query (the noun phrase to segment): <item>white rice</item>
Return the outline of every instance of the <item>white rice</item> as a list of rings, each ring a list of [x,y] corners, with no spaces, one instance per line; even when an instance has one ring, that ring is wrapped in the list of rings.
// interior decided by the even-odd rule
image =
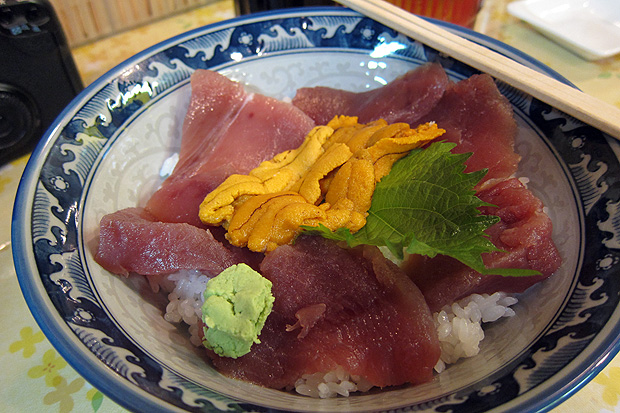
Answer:
[[[462,358],[473,357],[480,352],[480,342],[484,339],[483,323],[493,322],[503,317],[509,317],[515,314],[511,307],[519,300],[503,293],[489,294],[474,294],[433,314],[440,342],[441,357],[434,369],[439,373],[445,370],[448,364],[453,364]],[[202,315],[201,308],[203,301],[203,293],[209,278],[197,271],[181,271],[161,279],[150,279],[155,292],[160,288],[168,293],[168,303],[164,317],[169,322],[178,323],[182,322],[188,325],[192,344],[196,346],[202,346],[198,324]],[[317,398],[329,398],[339,396],[347,397],[354,392],[366,392],[373,386],[362,377],[348,374],[342,367],[330,372],[305,375],[295,383],[296,393]]]
[[[354,392],[365,392],[371,389],[373,385],[361,376],[351,375],[345,371],[342,367],[338,367],[336,370],[326,373],[305,374],[295,384],[295,390],[299,394],[315,398],[331,398],[339,395],[347,397]]]
[[[169,275],[165,280],[171,283],[160,282],[159,284],[163,290],[169,293],[168,298],[169,302],[164,315],[164,319],[169,322],[176,323],[183,322],[189,326],[190,338],[191,343],[196,346],[201,346],[202,342],[199,328],[199,322],[202,316],[202,312],[201,308],[204,301],[203,293],[210,278],[195,270],[185,270]]]
[[[449,306],[444,307],[441,311],[433,314],[439,337],[441,350],[441,357],[434,369],[440,374],[445,369],[447,364],[453,364],[461,358],[473,357],[480,352],[479,344],[484,338],[483,323],[493,322],[503,317],[512,317],[515,313],[510,307],[518,302],[517,298],[498,292],[491,295],[485,294],[474,294]]]

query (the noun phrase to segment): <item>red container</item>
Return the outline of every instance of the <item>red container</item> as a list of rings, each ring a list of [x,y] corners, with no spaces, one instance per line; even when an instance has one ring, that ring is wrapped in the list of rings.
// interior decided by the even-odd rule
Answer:
[[[387,0],[387,1],[412,13],[418,15],[430,17],[462,26],[471,28],[474,24],[476,16],[480,8],[482,0]]]

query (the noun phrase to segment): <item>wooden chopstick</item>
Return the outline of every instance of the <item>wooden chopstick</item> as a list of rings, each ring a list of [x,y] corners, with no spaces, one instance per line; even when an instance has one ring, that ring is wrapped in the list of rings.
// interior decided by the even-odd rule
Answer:
[[[594,127],[620,141],[620,109],[514,61],[507,57],[463,38],[385,1],[379,0],[336,0],[340,3],[433,48],[494,77],[585,123]]]

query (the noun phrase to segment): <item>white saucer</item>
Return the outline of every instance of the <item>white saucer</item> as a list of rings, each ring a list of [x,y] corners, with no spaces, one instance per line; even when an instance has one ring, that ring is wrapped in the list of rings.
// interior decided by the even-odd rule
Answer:
[[[620,53],[620,4],[615,0],[522,0],[513,2],[508,5],[508,12],[514,16],[528,22],[544,34],[560,44],[588,60],[597,60]]]

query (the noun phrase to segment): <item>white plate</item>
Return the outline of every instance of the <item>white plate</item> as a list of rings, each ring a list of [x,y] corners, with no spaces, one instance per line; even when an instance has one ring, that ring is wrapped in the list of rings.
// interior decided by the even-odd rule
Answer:
[[[540,31],[557,42],[588,60],[596,60],[620,53],[620,3],[616,0],[523,0],[513,2],[508,5],[508,12],[516,17],[528,22]]]

